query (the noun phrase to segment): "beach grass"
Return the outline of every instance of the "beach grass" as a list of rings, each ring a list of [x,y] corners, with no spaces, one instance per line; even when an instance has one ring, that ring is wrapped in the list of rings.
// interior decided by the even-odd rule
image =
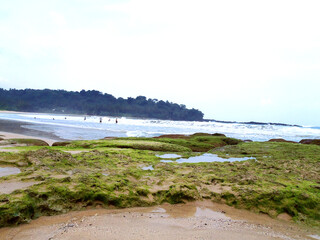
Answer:
[[[245,143],[239,140],[220,136],[211,136],[204,134],[174,138],[122,138],[87,141],[73,141],[62,146],[27,146],[15,147],[22,152],[0,152],[0,165],[17,166],[21,169],[21,173],[0,178],[0,184],[12,181],[35,181],[36,184],[25,189],[18,189],[9,194],[0,194],[0,227],[27,222],[43,215],[53,215],[86,208],[101,206],[106,208],[115,207],[120,208],[138,206],[148,206],[168,202],[173,204],[202,199],[208,199],[259,213],[264,213],[274,217],[285,214],[297,222],[320,227],[320,146],[275,142],[255,142]],[[205,152],[214,153],[223,158],[238,157],[253,157],[254,159],[232,162],[188,163],[162,162],[158,154],[175,153],[185,157],[199,155]],[[142,170],[150,165],[154,170]]]

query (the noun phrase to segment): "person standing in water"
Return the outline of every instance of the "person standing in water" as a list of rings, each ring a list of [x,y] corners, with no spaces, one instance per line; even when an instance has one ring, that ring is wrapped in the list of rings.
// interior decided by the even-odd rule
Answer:
[[[116,117],[115,123],[117,124],[118,123],[118,119]]]
[[[100,117],[100,123],[102,123],[102,117]]]

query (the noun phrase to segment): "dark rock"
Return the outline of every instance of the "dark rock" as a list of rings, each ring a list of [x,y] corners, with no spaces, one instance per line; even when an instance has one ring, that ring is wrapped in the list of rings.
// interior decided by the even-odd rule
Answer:
[[[320,139],[303,139],[298,143],[305,144],[311,144],[320,145]]]
[[[54,146],[66,146],[71,143],[69,142],[55,142],[51,145]]]
[[[249,140],[244,140],[244,142],[252,142],[254,141],[247,139]]]
[[[271,139],[267,142],[280,142],[293,143],[297,143],[293,141],[289,141],[284,139],[278,138],[280,139]]]
[[[200,133],[195,133],[191,135],[189,135],[193,137],[198,136],[196,137],[203,136],[212,136],[212,135],[208,133],[204,133],[198,132]]]
[[[213,136],[217,136],[226,137],[226,135],[219,133],[210,134]]]

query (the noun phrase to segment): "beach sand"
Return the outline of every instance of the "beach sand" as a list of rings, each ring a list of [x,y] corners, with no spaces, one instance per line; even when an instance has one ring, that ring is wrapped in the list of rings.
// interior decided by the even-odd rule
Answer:
[[[40,139],[45,141],[50,144],[51,146],[53,142],[59,141],[64,140],[55,135],[50,133],[37,130],[28,129],[23,127],[23,126],[27,125],[31,125],[31,123],[24,122],[20,121],[6,120],[0,119],[0,137],[5,139],[18,138],[31,138]]]
[[[104,239],[151,239],[155,240],[174,239],[192,239],[247,240],[262,240],[281,239],[288,240],[315,239],[309,236],[317,234],[312,231],[302,228],[291,222],[272,219],[265,215],[256,214],[243,210],[236,209],[222,204],[213,203],[210,201],[198,201],[185,204],[172,205],[164,204],[159,206],[142,208],[116,209],[96,209],[72,212],[67,214],[49,217],[42,217],[29,223],[16,227],[0,229],[0,240],[16,240],[31,239],[36,240],[49,239],[53,240]]]

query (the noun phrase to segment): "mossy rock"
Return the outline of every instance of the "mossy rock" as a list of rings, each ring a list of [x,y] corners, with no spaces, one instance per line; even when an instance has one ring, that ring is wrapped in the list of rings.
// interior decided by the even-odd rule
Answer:
[[[224,134],[219,133],[215,133],[210,135],[215,136],[226,137],[226,135]]]
[[[78,210],[99,204],[103,207],[127,207],[153,205],[164,202],[179,203],[209,198],[215,201],[221,201],[234,206],[268,214],[273,217],[283,213],[289,214],[294,221],[310,223],[320,227],[320,180],[319,176],[320,168],[320,146],[279,142],[256,142],[244,143],[240,140],[219,136],[203,135],[184,138],[120,138],[109,140],[72,141],[69,145],[58,147],[37,147],[33,146],[21,147],[26,151],[20,152],[6,152],[0,153],[0,163],[7,165],[18,165],[22,172],[17,175],[7,177],[9,179],[40,181],[42,182],[31,187],[8,194],[0,194],[0,226],[6,226],[25,222],[43,215],[51,215],[63,213],[72,210]],[[190,149],[204,151],[214,148],[213,152],[220,157],[229,158],[239,158],[252,156],[256,159],[232,162],[188,163],[162,162],[157,156],[162,149],[169,153],[177,151],[182,157],[193,156],[201,153],[192,153]],[[154,166],[154,170],[144,171],[142,166]],[[63,151],[79,150],[79,153],[71,154]]]
[[[179,134],[164,134],[166,135],[161,135],[153,138],[155,138],[155,139],[159,138],[163,138],[178,139],[188,139],[189,137],[190,136]]]
[[[72,142],[55,142],[51,145],[54,146],[66,146],[70,144]]]
[[[320,145],[320,139],[303,139],[298,143],[305,144],[309,144]]]
[[[42,140],[38,139],[8,139],[8,142],[11,144],[24,144],[28,146],[48,146],[50,145],[46,142]]]
[[[278,138],[280,139],[271,139],[267,141],[270,142],[281,142],[292,143],[296,143],[298,142],[290,141],[284,139]]]

